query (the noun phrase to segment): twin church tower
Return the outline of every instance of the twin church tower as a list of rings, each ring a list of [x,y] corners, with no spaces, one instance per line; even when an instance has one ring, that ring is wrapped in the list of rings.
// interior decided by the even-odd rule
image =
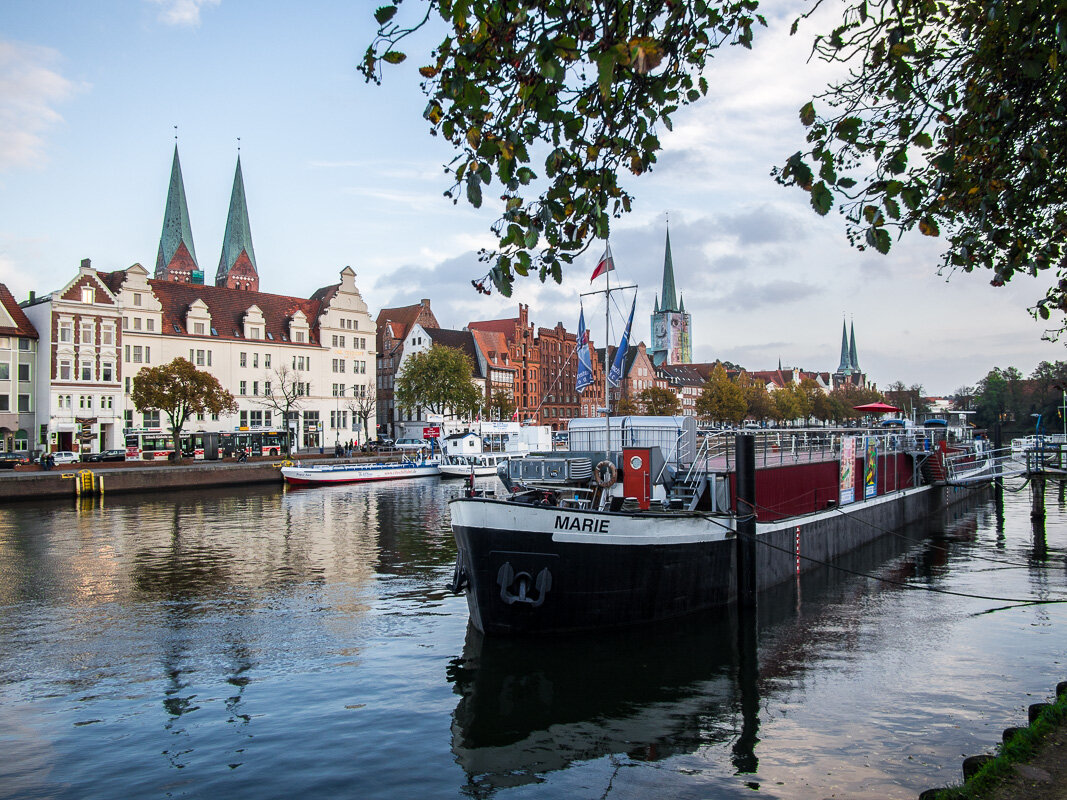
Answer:
[[[159,248],[154,275],[155,279],[184,283],[204,284],[204,272],[199,264],[196,256],[177,146],[175,145],[170,181]],[[238,156],[221,254],[214,282],[216,286],[253,291],[259,291],[259,279],[251,236],[240,160]]]

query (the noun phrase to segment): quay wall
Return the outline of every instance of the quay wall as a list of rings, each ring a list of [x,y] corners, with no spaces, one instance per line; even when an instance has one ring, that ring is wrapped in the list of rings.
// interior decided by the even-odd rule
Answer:
[[[795,578],[797,573],[815,569],[886,534],[927,519],[931,519],[961,503],[972,503],[988,497],[989,486],[973,487],[947,486],[925,486],[903,490],[861,502],[806,515],[782,522],[757,523],[757,536],[764,546],[758,547],[756,569],[758,588],[762,590]]]
[[[45,499],[76,497],[77,476],[84,470],[92,472],[97,480],[96,485],[102,480],[104,494],[171,491],[186,491],[237,485],[280,483],[282,479],[276,462],[261,461],[243,463],[197,462],[186,465],[140,465],[133,467],[102,467],[83,464],[57,467],[50,471],[11,472],[0,475],[0,503]]]

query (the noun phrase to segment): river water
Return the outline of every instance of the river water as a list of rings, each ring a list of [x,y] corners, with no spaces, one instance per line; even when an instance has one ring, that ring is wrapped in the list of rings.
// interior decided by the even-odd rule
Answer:
[[[460,485],[431,478],[399,483],[293,491],[269,488],[0,506],[0,798],[256,798],[751,798],[906,798],[959,780],[962,756],[991,751],[1004,727],[1025,722],[1027,704],[1046,700],[1067,673],[1067,606],[1011,604],[1008,599],[1067,598],[1067,502],[1050,487],[1044,532],[1031,526],[1029,491],[1005,491],[1001,511],[992,499],[924,528],[884,537],[837,568],[820,570],[762,599],[756,619],[724,614],[644,631],[557,641],[485,641],[468,627],[465,601],[445,591],[455,561],[446,508]]]

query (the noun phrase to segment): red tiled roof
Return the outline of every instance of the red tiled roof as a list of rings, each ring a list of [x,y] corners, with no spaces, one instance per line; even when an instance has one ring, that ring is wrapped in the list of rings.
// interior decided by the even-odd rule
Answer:
[[[38,339],[38,333],[6,286],[0,282],[0,302],[15,323],[14,327],[0,325],[0,334],[5,335]]]
[[[468,330],[475,331],[476,330],[503,334],[509,342],[514,339],[517,327],[519,323],[518,317],[510,319],[492,320],[485,321],[471,322],[467,325]]]
[[[501,357],[508,354],[508,345],[506,337],[503,333],[491,331],[472,330],[471,333],[477,346],[488,363],[494,368],[499,369],[512,370],[516,369],[513,364],[504,361]]]
[[[400,339],[405,338],[413,325],[417,322],[421,322],[424,328],[430,329],[439,327],[431,309],[421,303],[396,308],[382,309],[377,316],[376,324],[379,331],[383,330],[385,323],[392,323],[392,332],[395,338]]]

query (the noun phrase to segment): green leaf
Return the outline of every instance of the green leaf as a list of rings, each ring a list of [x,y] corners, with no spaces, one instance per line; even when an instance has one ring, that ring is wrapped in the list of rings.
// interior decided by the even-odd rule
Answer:
[[[612,49],[602,54],[597,60],[598,76],[598,85],[602,99],[606,99],[610,96],[616,63],[617,55]]]
[[[393,64],[398,64],[406,60],[406,54],[402,52],[389,50],[383,54],[382,59],[388,63]]]
[[[891,240],[888,231],[882,228],[873,228],[866,231],[866,240],[868,244],[882,254],[887,254],[891,246]]]
[[[821,216],[825,216],[832,207],[833,201],[833,195],[822,180],[811,189],[811,204],[814,210]]]
[[[929,133],[922,132],[913,137],[912,142],[915,146],[922,148],[927,149],[933,146],[932,138]]]
[[[466,191],[468,201],[476,208],[480,208],[482,201],[482,195],[480,183],[475,173],[468,175]]]
[[[799,114],[801,123],[806,127],[810,127],[815,122],[816,115],[813,103],[810,101],[802,107]]]
[[[374,13],[375,20],[380,26],[384,25],[394,17],[398,10],[396,6],[381,6]]]

